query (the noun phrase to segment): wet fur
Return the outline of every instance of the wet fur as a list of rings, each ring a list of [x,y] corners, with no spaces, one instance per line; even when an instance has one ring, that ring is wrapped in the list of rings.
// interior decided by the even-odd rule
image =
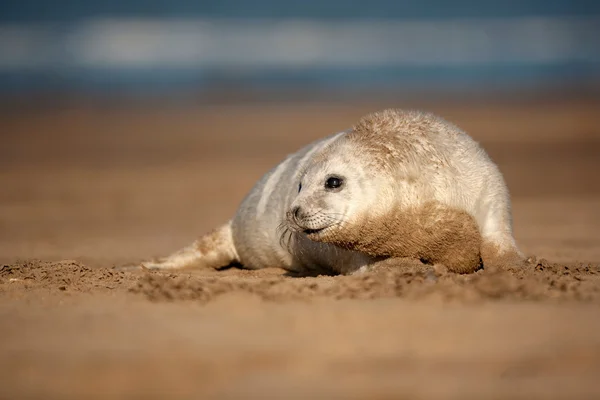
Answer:
[[[398,209],[391,213],[375,219],[366,219],[324,236],[318,240],[374,256],[401,257],[417,259],[430,264],[443,264],[450,272],[465,273],[474,272],[482,266],[481,253],[482,239],[475,219],[466,212],[449,208],[439,203],[431,202],[422,206],[402,210]]]

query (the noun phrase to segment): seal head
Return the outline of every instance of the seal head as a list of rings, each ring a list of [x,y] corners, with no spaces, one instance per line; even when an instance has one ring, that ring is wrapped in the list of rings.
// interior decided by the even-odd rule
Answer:
[[[387,174],[382,173],[375,159],[370,159],[371,155],[362,153],[360,149],[347,134],[314,156],[311,161],[300,175],[297,194],[286,214],[286,220],[289,227],[296,232],[305,234],[310,240],[325,242],[331,240],[341,231],[361,220],[375,218],[390,209],[393,198],[393,179]]]

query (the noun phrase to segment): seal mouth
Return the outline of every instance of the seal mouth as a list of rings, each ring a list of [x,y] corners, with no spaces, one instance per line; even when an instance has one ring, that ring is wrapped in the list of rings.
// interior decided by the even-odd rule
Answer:
[[[314,240],[318,240],[322,238],[329,230],[333,225],[328,225],[323,227],[317,228],[312,228],[302,229],[301,232],[305,234],[309,239]]]
[[[307,235],[313,235],[323,231],[323,230],[327,228],[326,227],[315,229],[304,229],[303,232],[304,233]]]

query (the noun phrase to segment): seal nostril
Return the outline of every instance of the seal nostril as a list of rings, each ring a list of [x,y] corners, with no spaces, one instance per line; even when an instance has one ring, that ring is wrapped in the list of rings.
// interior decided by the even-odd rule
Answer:
[[[301,207],[297,206],[292,209],[292,213],[295,218],[299,218],[300,214],[300,208]]]

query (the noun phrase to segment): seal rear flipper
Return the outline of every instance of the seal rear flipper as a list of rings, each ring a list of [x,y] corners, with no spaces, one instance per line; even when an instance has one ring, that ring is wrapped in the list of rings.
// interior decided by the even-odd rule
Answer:
[[[166,257],[142,263],[142,266],[149,269],[172,269],[195,268],[216,268],[223,267],[238,261],[238,256],[234,246],[231,231],[231,220],[229,222],[203,236],[190,245]]]

